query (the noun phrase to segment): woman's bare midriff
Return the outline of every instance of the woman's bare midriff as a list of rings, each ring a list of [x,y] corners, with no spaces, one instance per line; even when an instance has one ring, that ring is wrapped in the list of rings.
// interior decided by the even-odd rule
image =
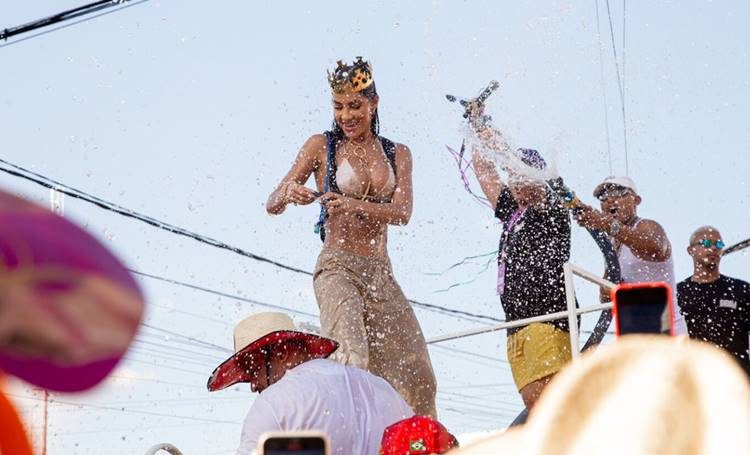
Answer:
[[[363,256],[378,257],[387,257],[387,224],[371,220],[362,215],[350,214],[341,214],[327,217],[324,225],[326,236],[324,247],[348,252]],[[315,178],[318,190],[322,192],[324,188],[325,166],[319,166],[315,172]],[[327,151],[323,150],[318,162],[325,163]],[[387,166],[383,172],[388,172]]]
[[[363,256],[378,257],[387,257],[387,225],[369,220],[361,216],[340,214],[334,217],[330,217],[326,220],[325,227],[326,236],[324,247],[348,252]]]

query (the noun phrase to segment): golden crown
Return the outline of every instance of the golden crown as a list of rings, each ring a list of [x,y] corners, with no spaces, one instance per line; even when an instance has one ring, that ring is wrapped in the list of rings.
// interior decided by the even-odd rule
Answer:
[[[374,81],[372,74],[372,66],[359,55],[355,62],[349,65],[340,60],[337,63],[337,67],[333,72],[327,71],[329,84],[334,92],[338,93],[349,92],[359,92],[371,86]]]

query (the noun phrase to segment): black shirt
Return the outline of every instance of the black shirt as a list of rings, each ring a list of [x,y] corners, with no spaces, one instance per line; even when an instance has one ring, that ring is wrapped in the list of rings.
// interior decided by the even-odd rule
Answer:
[[[494,215],[503,222],[504,230],[501,238],[499,255],[502,255],[504,243],[506,260],[505,286],[501,301],[507,320],[512,321],[566,310],[563,266],[570,258],[570,222],[568,211],[554,195],[549,194],[547,203],[544,209],[528,208],[510,232],[506,230],[509,221],[518,207],[509,189],[505,187],[499,196]],[[564,318],[549,323],[568,332],[568,319]],[[509,334],[519,329],[510,329]]]
[[[681,312],[685,318],[688,329],[689,337],[711,343],[724,348],[736,358],[746,372],[750,375],[750,362],[748,358],[748,332],[750,332],[750,284],[744,281],[722,275],[712,283],[697,283],[688,278],[677,284],[677,297]]]

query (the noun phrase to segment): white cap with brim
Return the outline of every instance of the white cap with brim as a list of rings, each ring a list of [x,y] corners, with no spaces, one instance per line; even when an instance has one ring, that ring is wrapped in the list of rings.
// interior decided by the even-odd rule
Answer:
[[[609,176],[601,183],[595,188],[593,193],[594,197],[599,198],[606,189],[613,187],[617,187],[626,188],[632,190],[635,194],[639,194],[637,188],[634,182],[630,177],[624,176]]]

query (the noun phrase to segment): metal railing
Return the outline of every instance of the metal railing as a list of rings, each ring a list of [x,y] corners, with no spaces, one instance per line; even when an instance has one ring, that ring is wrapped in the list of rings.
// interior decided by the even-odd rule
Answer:
[[[574,359],[580,354],[579,335],[577,320],[578,315],[588,313],[605,310],[612,308],[612,303],[604,303],[576,309],[576,300],[573,279],[574,274],[609,291],[617,285],[571,263],[565,263],[563,267],[567,310],[559,312],[486,326],[475,329],[439,336],[427,340],[427,344],[433,344],[496,331],[525,326],[537,322],[546,322],[559,319],[568,318],[569,323],[571,350]]]

